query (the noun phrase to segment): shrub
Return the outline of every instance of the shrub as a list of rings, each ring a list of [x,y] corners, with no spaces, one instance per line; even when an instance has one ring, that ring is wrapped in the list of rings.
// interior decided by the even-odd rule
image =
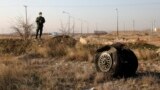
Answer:
[[[21,38],[27,40],[25,39],[30,39],[32,35],[31,36],[32,32],[33,28],[34,30],[34,25],[29,23],[30,22],[25,22],[22,18],[18,18],[20,19],[17,19],[16,23],[11,27]]]

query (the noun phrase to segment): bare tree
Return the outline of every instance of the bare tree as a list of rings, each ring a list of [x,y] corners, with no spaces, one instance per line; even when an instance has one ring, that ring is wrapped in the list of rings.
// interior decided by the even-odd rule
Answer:
[[[32,23],[28,23],[28,21],[26,24],[25,20],[21,19],[23,18],[20,18],[16,19],[16,21],[12,27],[11,27],[21,38],[27,40],[25,39],[30,39],[32,35],[32,30],[35,28],[33,24]]]
[[[66,35],[67,33],[67,27],[65,26],[64,25],[62,21],[61,22],[61,26],[59,30],[63,35]]]
[[[75,21],[73,19],[73,23],[70,23],[71,26],[70,30],[67,31],[67,23],[66,26],[64,25],[62,21],[61,20],[61,24],[60,22],[61,26],[59,30],[63,35],[67,35],[72,36],[70,35],[74,36],[75,30]]]

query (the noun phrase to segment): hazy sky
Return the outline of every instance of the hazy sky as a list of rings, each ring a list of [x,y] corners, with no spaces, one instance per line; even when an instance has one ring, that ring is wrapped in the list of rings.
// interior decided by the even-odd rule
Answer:
[[[30,21],[31,22],[35,24],[35,19],[38,15],[38,12],[41,11],[43,12],[43,15],[46,19],[46,21],[44,29],[45,32],[58,32],[62,25],[66,27],[68,19],[68,14],[61,13],[64,11],[69,12],[72,17],[74,17],[75,22],[75,26],[76,32],[80,32],[80,24],[81,26],[80,18],[83,22],[83,32],[86,32],[87,26],[87,22],[89,25],[89,31],[92,32],[96,29],[96,25],[98,30],[105,30],[107,31],[116,30],[116,10],[114,9],[118,8],[119,12],[119,26],[120,30],[132,30],[133,28],[133,19],[135,22],[135,28],[139,30],[146,29],[150,29],[151,25],[154,20],[156,21],[156,27],[160,27],[160,0],[0,0],[0,33],[9,33],[13,31],[10,27],[13,25],[13,21],[15,21],[17,17],[25,17],[25,10],[23,6],[26,5],[28,6],[28,17]],[[71,26],[73,22],[73,18],[71,18]]]

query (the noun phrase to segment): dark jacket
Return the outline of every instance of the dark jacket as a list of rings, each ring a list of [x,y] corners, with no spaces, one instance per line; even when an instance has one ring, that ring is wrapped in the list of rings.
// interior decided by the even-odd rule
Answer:
[[[36,18],[36,22],[38,26],[43,26],[43,25],[45,22],[45,18],[41,16],[40,16]]]

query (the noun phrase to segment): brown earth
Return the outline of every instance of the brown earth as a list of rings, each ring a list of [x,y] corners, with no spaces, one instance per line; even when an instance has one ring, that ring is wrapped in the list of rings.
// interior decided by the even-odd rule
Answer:
[[[159,36],[154,36],[152,40],[149,41],[148,36],[144,34],[140,35],[131,35],[133,36],[125,35],[120,35],[120,40],[116,40],[116,36],[111,34],[109,35],[103,35],[98,36],[94,35],[85,37],[88,42],[88,45],[82,45],[76,40],[72,38],[71,42],[67,42],[66,43],[67,39],[62,40],[57,38],[57,39],[50,37],[46,38],[41,41],[32,40],[26,43],[26,42],[20,40],[16,40],[10,41],[8,39],[4,38],[0,40],[0,90],[159,90],[160,86],[160,55],[156,52],[159,48],[160,42]],[[103,42],[115,43],[113,42],[120,41],[127,44],[135,53],[139,60],[139,66],[137,71],[137,75],[135,77],[115,79],[111,80],[107,80],[104,73],[98,73],[95,69],[95,67],[92,60],[93,60],[94,51],[98,48],[106,44]],[[17,54],[14,53],[17,52]]]

